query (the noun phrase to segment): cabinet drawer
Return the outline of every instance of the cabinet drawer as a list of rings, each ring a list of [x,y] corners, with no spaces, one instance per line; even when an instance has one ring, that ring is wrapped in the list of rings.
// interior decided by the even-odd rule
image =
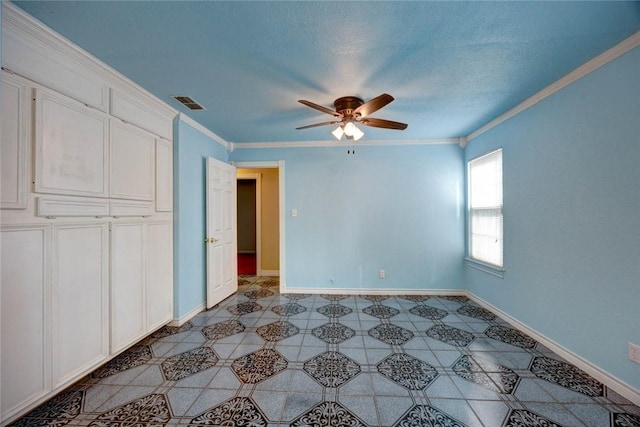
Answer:
[[[105,200],[73,200],[37,197],[37,216],[42,217],[98,217],[109,216],[110,210],[109,201]]]
[[[152,215],[154,211],[153,204],[149,202],[139,202],[117,201],[110,201],[110,215],[114,217],[142,216],[144,217]]]

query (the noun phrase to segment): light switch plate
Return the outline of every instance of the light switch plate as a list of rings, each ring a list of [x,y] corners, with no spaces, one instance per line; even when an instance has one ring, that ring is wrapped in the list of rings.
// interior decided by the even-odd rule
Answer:
[[[640,364],[640,345],[637,345],[629,342],[628,345],[628,353],[629,359],[635,362]]]

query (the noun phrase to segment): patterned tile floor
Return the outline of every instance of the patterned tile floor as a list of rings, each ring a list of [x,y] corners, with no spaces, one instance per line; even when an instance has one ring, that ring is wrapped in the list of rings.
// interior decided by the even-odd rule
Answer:
[[[13,424],[17,426],[268,426],[586,426],[640,426],[640,409],[567,362],[465,297],[298,295],[278,295],[278,279],[244,276],[238,293],[207,312],[201,313],[181,328],[163,328]]]

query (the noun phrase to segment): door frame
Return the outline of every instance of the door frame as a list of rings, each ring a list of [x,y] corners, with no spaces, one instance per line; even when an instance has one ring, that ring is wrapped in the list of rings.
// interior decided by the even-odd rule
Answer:
[[[236,182],[239,180],[255,180],[255,218],[256,248],[256,275],[261,275],[261,199],[261,174],[257,173],[241,173],[237,172],[236,177]],[[236,210],[236,216],[238,213]]]
[[[285,160],[278,160],[276,161],[263,161],[229,162],[237,168],[250,169],[271,168],[278,169],[279,187],[278,189],[279,195],[279,270],[280,274],[279,279],[279,286],[280,292],[286,291],[286,249],[285,244],[286,240],[285,227],[286,218],[285,203]]]

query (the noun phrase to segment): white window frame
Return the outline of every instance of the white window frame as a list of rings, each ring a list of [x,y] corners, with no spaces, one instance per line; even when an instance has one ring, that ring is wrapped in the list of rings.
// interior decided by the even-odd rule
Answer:
[[[502,148],[499,148],[467,161],[467,264],[471,267],[476,268],[499,277],[503,277],[504,267],[504,248],[503,185]],[[495,204],[488,206],[472,206],[473,193],[472,170],[474,163],[479,163],[487,160],[489,157],[499,155],[499,176],[496,177],[499,184],[499,190],[494,191],[489,198],[495,198]],[[493,253],[489,250],[485,257],[474,251],[474,242],[476,241],[474,231],[474,212],[483,213],[489,217],[493,216],[497,218],[497,229],[494,231],[500,254]],[[475,193],[477,198],[479,193]]]

